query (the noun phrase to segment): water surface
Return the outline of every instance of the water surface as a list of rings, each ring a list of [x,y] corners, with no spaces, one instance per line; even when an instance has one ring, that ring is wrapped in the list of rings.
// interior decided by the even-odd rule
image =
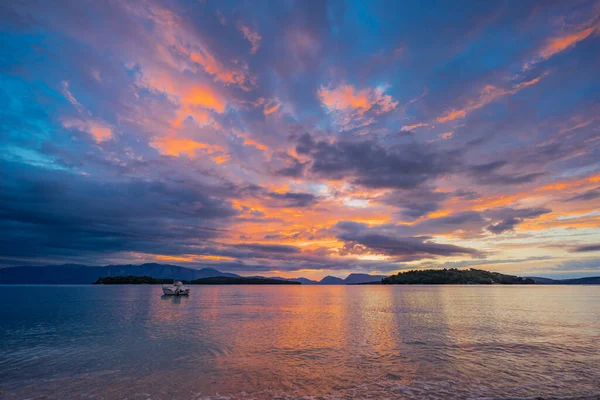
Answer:
[[[0,399],[48,398],[53,399],[227,399],[312,398],[335,399],[359,398],[388,399],[437,398],[441,399],[597,397],[600,392],[600,286],[193,286],[190,298],[161,298],[160,286],[0,286]]]

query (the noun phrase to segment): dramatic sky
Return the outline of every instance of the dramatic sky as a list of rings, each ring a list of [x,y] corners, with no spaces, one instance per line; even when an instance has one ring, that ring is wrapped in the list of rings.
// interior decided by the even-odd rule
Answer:
[[[162,262],[197,268],[207,266],[243,274],[319,277],[354,272],[390,273],[407,269],[431,267],[474,267],[516,274],[551,276],[580,276],[600,273],[600,1],[389,1],[127,1],[7,0],[0,4],[0,265],[76,263],[92,264]]]

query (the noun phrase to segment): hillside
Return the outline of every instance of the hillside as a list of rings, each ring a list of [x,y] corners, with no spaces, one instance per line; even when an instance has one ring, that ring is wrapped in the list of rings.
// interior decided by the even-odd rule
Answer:
[[[589,277],[566,279],[555,279],[536,277],[530,277],[530,279],[534,280],[536,284],[564,285],[600,285],[600,275],[595,277]]]
[[[481,270],[473,269],[464,270],[452,269],[429,269],[427,270],[415,270],[399,273],[390,277],[383,279],[382,284],[535,284],[533,279],[520,277]]]
[[[71,264],[33,267],[29,266],[0,268],[0,283],[7,284],[90,284],[103,277],[130,276],[149,276],[162,279],[178,279],[188,281],[196,279],[218,276],[238,277],[239,275],[219,271],[211,268],[193,269],[172,265],[151,263],[139,265],[123,265],[91,266]]]
[[[300,282],[287,281],[283,280],[258,277],[239,277],[218,276],[214,277],[201,278],[190,281],[182,281],[186,284],[195,285],[201,285],[210,284],[215,285],[248,284],[253,285],[276,284],[300,284]],[[116,277],[107,277],[99,278],[94,284],[114,285],[133,284],[169,284],[173,283],[173,279],[158,279],[148,276],[118,276]]]
[[[331,276],[327,276],[325,277],[319,281],[319,284],[324,285],[341,285],[345,284],[343,279],[337,277]]]
[[[213,277],[197,279],[188,283],[194,285],[210,284],[215,285],[234,285],[239,284],[262,285],[300,285],[300,282],[286,280],[265,278],[257,277],[230,277],[221,276],[217,277]]]
[[[376,283],[381,283],[382,279],[388,278],[387,276],[381,275],[373,275],[358,273],[352,273],[345,278],[344,281],[345,284],[353,284]]]

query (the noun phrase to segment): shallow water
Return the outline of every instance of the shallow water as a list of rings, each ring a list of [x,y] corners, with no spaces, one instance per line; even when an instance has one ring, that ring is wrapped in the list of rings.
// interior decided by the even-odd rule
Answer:
[[[0,399],[46,398],[143,399],[220,399],[315,398],[334,399],[363,398],[437,398],[441,399],[598,397],[600,390],[600,286],[193,286],[190,298],[161,298],[161,286],[2,286],[0,292]]]

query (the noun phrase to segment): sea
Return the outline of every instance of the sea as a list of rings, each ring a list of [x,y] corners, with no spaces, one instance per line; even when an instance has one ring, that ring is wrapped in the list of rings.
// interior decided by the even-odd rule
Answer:
[[[369,399],[600,399],[600,286],[555,286],[537,285],[515,286],[381,286],[377,285],[337,286],[271,285],[193,286],[190,297],[163,297],[160,286],[148,285],[132,286],[86,285],[50,286],[0,285],[0,399],[17,399]]]

